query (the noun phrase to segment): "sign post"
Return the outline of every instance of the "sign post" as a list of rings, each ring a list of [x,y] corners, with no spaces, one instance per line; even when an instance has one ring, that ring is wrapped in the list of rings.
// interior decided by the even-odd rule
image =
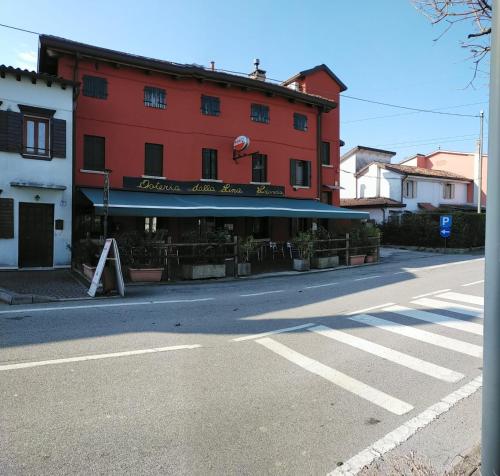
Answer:
[[[451,236],[451,232],[452,222],[453,220],[451,215],[441,215],[440,218],[440,235],[445,241],[445,249],[447,246],[447,239]]]

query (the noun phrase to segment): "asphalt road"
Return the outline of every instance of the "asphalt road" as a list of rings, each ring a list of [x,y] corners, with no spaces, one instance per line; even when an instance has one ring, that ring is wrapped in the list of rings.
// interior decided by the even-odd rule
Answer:
[[[478,256],[458,256],[396,252],[380,265],[297,276],[192,285],[159,286],[130,288],[127,298],[0,308],[0,474],[24,474],[303,474],[353,474],[366,462],[415,440],[424,432],[437,431],[439,420],[461,419],[470,429],[468,438],[474,440],[478,434],[482,339],[482,305],[484,260]]]

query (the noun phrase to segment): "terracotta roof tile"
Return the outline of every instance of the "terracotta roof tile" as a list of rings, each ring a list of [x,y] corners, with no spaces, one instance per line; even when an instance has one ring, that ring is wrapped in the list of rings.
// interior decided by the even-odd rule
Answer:
[[[371,197],[369,198],[340,199],[340,203],[341,207],[368,207],[397,207],[402,208],[406,207],[406,205],[398,201],[383,197]]]

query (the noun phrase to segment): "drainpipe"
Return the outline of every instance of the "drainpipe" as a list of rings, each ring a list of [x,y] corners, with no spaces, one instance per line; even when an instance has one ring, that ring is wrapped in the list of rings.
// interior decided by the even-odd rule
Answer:
[[[317,124],[317,189],[318,187],[317,196],[318,200],[321,200],[321,189],[322,185],[321,176],[322,169],[321,164],[321,153],[322,131],[322,112],[323,112],[322,108],[318,107]]]
[[[76,109],[77,101],[80,91],[79,86],[74,86],[73,93],[72,127],[72,185],[71,189],[72,199],[72,232],[71,237],[72,251],[74,248],[76,229],[76,187],[75,183],[76,167]],[[80,55],[76,53],[73,68],[73,80],[76,84],[78,80],[78,70]],[[73,252],[71,252],[71,263],[73,263]]]

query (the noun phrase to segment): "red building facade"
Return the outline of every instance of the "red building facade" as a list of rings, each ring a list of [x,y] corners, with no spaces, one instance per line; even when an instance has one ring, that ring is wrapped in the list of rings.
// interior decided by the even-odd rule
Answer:
[[[259,190],[266,196],[306,200],[339,205],[339,93],[347,88],[324,64],[302,72],[279,85],[263,80],[264,72],[258,69],[249,78],[197,66],[181,65],[127,54],[48,36],[40,36],[39,69],[81,83],[81,88],[75,99],[74,164],[74,179],[76,187],[102,189],[104,178],[81,170],[111,170],[109,175],[111,191],[135,190],[175,192],[177,184],[195,184],[198,190],[214,190],[217,195],[222,187],[245,186],[244,194],[254,195]],[[251,143],[242,158],[234,159],[233,141],[240,135],[249,136]],[[327,212],[310,216],[331,218]],[[140,214],[153,216],[155,211]]]

